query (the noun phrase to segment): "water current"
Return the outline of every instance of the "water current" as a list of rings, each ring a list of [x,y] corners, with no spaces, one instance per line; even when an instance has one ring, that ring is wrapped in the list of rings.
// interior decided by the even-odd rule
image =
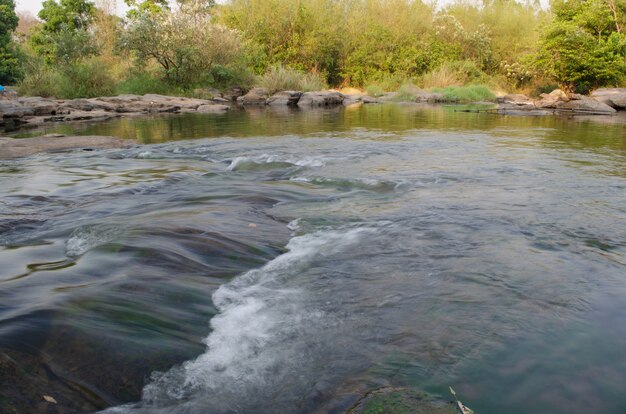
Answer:
[[[143,144],[124,149],[45,154],[0,163],[0,348],[44,356],[44,364],[58,383],[73,384],[64,394],[73,410],[112,413],[342,413],[367,391],[387,386],[416,388],[448,399],[450,385],[476,413],[626,413],[626,128],[624,124],[553,118],[529,118],[460,113],[444,108],[384,105],[342,110],[300,112],[236,111],[227,115],[193,115],[124,119],[98,124],[61,125],[16,134],[22,136],[54,132],[113,135],[136,139]]]

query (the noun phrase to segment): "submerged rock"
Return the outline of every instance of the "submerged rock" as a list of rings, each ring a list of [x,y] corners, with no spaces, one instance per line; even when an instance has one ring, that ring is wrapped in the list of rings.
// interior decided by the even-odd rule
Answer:
[[[401,388],[385,387],[368,393],[352,407],[346,411],[346,414],[361,414],[374,413],[397,414],[459,414],[453,401],[442,400],[420,391],[406,388]]]
[[[10,159],[23,157],[43,152],[60,151],[76,149],[115,148],[121,148],[129,146],[130,142],[118,138],[107,136],[43,136],[40,137],[24,139],[0,138],[0,159]]]

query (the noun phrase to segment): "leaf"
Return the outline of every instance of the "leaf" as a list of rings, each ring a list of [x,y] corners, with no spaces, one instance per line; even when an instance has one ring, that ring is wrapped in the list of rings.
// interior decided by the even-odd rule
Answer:
[[[50,403],[57,404],[57,403],[56,399],[51,396],[47,395],[43,395],[43,399],[46,401]]]

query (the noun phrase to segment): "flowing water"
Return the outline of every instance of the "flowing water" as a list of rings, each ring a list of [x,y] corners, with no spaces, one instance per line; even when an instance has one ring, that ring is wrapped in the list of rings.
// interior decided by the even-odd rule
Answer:
[[[342,110],[299,112],[248,111],[217,115],[124,119],[93,125],[55,126],[21,135],[49,132],[96,133],[136,138],[146,144],[124,149],[48,154],[0,163],[0,347],[42,354],[56,379],[79,385],[93,410],[113,405],[105,413],[342,413],[367,391],[385,386],[413,387],[447,398],[450,385],[476,413],[626,413],[626,126],[555,118],[528,118],[459,113],[449,109],[386,105]]]

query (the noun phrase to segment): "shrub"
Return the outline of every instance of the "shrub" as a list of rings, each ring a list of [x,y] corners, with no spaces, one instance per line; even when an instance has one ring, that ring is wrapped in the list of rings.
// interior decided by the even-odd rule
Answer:
[[[444,88],[434,88],[432,92],[443,93],[445,100],[464,102],[485,101],[494,100],[496,96],[489,88],[483,85],[471,85],[462,87],[456,86],[451,86]]]

